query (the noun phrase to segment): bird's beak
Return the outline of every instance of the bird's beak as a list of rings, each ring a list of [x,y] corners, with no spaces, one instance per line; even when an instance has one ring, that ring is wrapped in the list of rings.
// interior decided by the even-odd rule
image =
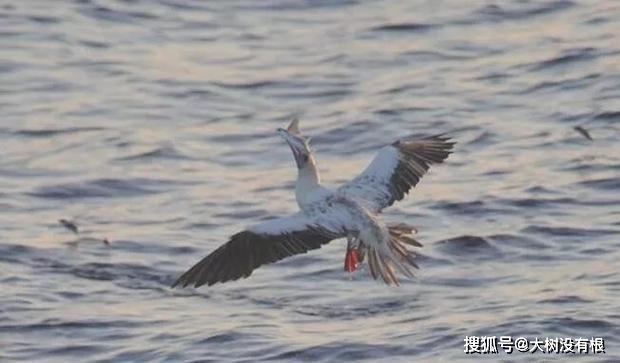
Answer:
[[[287,130],[282,128],[278,128],[277,132],[287,143],[291,149],[298,167],[300,168],[304,165],[307,160],[307,153],[305,143],[302,139],[295,135],[291,133]]]
[[[299,139],[293,135],[288,131],[287,130],[282,128],[277,128],[277,132],[287,143],[291,148],[294,153],[299,152],[302,146]]]
[[[278,128],[276,131],[280,137],[282,137],[290,146],[291,142],[289,141],[292,137],[292,135],[290,135],[288,131],[282,128]]]

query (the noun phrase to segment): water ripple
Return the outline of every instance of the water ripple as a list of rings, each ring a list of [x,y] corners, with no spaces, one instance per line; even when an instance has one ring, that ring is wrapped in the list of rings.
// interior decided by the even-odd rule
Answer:
[[[511,8],[507,6],[503,6],[498,4],[494,4],[486,5],[476,11],[485,19],[494,21],[529,19],[535,16],[545,15],[556,12],[563,11],[576,5],[573,1],[563,0],[552,0],[550,1],[543,1],[536,3],[521,3],[519,7],[515,6]]]
[[[52,186],[43,186],[27,194],[41,198],[64,199],[73,199],[103,197],[115,198],[137,196],[164,192],[169,189],[175,182],[170,180],[141,178],[121,179],[104,178],[84,182],[63,184]]]
[[[480,361],[462,352],[465,335],[604,337],[608,350],[602,360],[617,362],[620,331],[618,264],[620,260],[620,142],[620,80],[619,17],[616,2],[559,0],[466,2],[454,0],[380,2],[349,0],[186,1],[80,0],[54,3],[49,9],[23,2],[0,5],[0,109],[0,285],[0,361],[29,361],[176,362],[342,361],[393,362]],[[366,262],[352,275],[341,270],[347,242],[341,238],[315,251],[263,267],[247,279],[198,289],[169,289],[181,273],[251,221],[295,211],[294,181],[296,173],[288,146],[273,132],[296,116],[317,150],[316,161],[327,186],[346,181],[365,167],[377,149],[404,135],[448,133],[458,142],[455,151],[443,165],[434,165],[408,198],[385,210],[385,220],[418,226],[424,248],[414,254],[421,269],[396,288],[371,279]],[[57,225],[60,218],[73,218],[81,228],[78,236]],[[588,130],[594,139],[591,143],[573,130],[576,125]]]
[[[167,147],[158,147],[149,151],[132,155],[122,157],[115,159],[121,161],[143,161],[154,160],[152,161],[161,160],[192,160],[192,158],[183,154],[174,147],[169,146]]]
[[[432,29],[438,26],[434,24],[412,23],[397,23],[395,24],[388,24],[375,27],[371,28],[371,31],[378,32],[400,32],[415,33],[424,32]]]
[[[44,129],[25,129],[17,130],[12,132],[14,135],[21,136],[41,138],[47,138],[51,136],[67,134],[73,134],[85,132],[91,132],[105,130],[104,128],[98,127],[70,127],[72,128]]]

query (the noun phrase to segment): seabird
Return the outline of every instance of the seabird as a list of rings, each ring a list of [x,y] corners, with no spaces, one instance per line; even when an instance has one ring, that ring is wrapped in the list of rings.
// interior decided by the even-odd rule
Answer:
[[[295,187],[296,200],[300,210],[294,214],[261,222],[231,236],[229,241],[218,248],[181,275],[172,286],[195,286],[210,285],[249,277],[256,268],[295,255],[319,248],[333,240],[346,237],[348,242],[345,258],[345,271],[353,272],[367,255],[371,275],[375,279],[381,278],[386,284],[398,284],[396,270],[408,277],[413,277],[411,267],[418,268],[406,246],[421,247],[420,243],[408,236],[416,229],[405,224],[387,224],[378,217],[383,209],[402,199],[420,180],[432,164],[443,162],[451,152],[454,142],[442,135],[419,138],[412,136],[404,137],[382,148],[364,171],[349,182],[335,189],[330,189],[322,185],[313,151],[310,147],[310,139],[302,135],[299,128],[299,122],[296,118],[286,129],[278,128],[277,133],[290,145],[298,170],[298,175]]]

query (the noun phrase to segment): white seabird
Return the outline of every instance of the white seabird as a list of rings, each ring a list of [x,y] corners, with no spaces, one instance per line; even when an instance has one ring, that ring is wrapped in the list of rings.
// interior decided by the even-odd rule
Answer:
[[[371,274],[374,279],[381,277],[386,284],[398,284],[395,269],[412,278],[411,267],[418,268],[405,245],[421,247],[420,243],[408,236],[416,229],[405,224],[388,225],[379,219],[379,213],[385,208],[402,199],[419,181],[431,164],[443,162],[451,152],[454,142],[441,135],[419,138],[408,136],[382,148],[364,171],[352,180],[336,189],[329,189],[321,184],[315,158],[308,139],[300,133],[298,120],[294,120],[287,129],[277,129],[278,134],[284,138],[292,150],[299,171],[294,191],[300,211],[291,215],[258,223],[232,236],[229,241],[198,262],[177,279],[172,286],[193,286],[211,285],[247,277],[260,266],[315,249],[335,239],[347,237],[348,245],[345,260],[345,271],[353,272],[367,255]]]

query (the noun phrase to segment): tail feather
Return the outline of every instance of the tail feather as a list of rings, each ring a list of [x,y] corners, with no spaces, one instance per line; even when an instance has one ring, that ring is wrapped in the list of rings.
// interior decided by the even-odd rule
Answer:
[[[374,248],[373,250],[368,250],[368,262],[370,269],[371,275],[375,281],[378,277],[378,274],[379,268],[377,264],[375,252]]]
[[[416,247],[422,247],[423,245],[421,243],[414,239],[410,237],[406,236],[399,236],[398,238],[398,242],[402,242],[410,245]]]
[[[377,249],[372,249],[368,252],[370,252],[370,256],[372,256],[375,263],[375,275],[379,275],[388,286],[393,284],[398,285],[398,282],[390,265],[388,261],[385,261],[384,256],[377,251]],[[371,267],[372,272],[373,267]]]
[[[393,266],[393,264],[388,261],[384,261],[384,266],[385,266],[384,270],[389,279],[390,283],[395,285],[398,286],[399,284],[398,280],[396,277],[395,272]]]
[[[399,235],[416,233],[418,232],[416,228],[412,226],[408,225],[404,223],[395,223],[397,224],[392,224],[388,225],[388,229],[391,235]]]
[[[408,264],[417,269],[419,269],[418,265],[415,263],[413,254],[408,250],[397,240],[391,240],[390,243],[394,250],[398,253],[398,258],[399,256],[401,260],[405,260]]]
[[[394,269],[396,269],[404,275],[410,278],[414,278],[411,268],[419,269],[419,266],[415,263],[413,253],[407,249],[406,245],[417,247],[421,247],[423,245],[413,238],[406,236],[418,231],[414,228],[405,224],[388,225],[388,230],[390,235],[387,246],[383,246],[379,248],[368,247],[366,253],[368,256],[368,263],[371,275],[375,280],[381,278],[387,285],[400,285]]]

